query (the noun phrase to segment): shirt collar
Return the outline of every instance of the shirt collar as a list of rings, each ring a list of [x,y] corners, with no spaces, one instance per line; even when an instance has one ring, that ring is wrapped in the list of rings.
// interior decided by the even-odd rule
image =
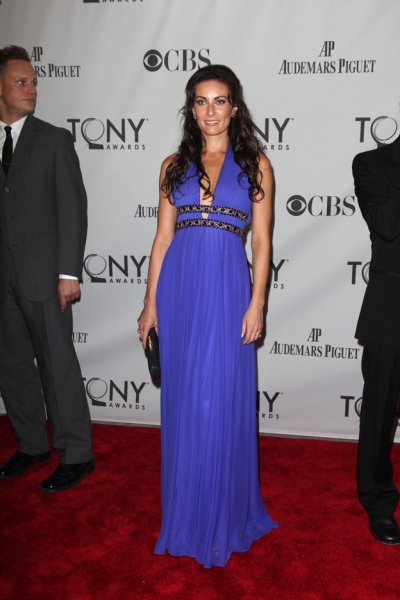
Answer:
[[[28,115],[26,115],[26,116],[19,120],[11,124],[12,132],[14,132],[14,134],[19,135],[25,122]],[[4,130],[6,124],[0,120],[0,130]]]

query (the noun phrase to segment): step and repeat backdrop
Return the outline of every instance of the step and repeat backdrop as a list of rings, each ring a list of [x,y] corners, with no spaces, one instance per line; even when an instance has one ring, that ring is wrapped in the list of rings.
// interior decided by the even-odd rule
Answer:
[[[36,116],[72,132],[89,198],[89,230],[84,263],[82,299],[74,308],[74,338],[93,420],[159,425],[159,388],[152,383],[138,337],[136,320],[142,308],[152,242],[156,231],[159,169],[163,159],[176,150],[180,135],[179,109],[184,102],[184,86],[194,69],[213,63],[228,64],[240,78],[258,135],[272,164],[276,178],[275,215],[266,334],[257,350],[259,427],[261,432],[357,439],[362,396],[361,347],[353,335],[368,277],[370,252],[369,235],[354,194],[351,166],[354,155],[392,141],[399,135],[400,7],[398,0],[204,0],[0,0],[0,45],[17,44],[28,49],[39,80]],[[245,243],[250,265],[250,231]]]

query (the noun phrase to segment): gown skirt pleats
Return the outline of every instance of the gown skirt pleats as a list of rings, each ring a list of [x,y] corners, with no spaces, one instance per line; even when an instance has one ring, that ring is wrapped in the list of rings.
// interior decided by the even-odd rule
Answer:
[[[232,553],[247,551],[252,542],[276,527],[263,504],[259,488],[256,422],[256,381],[254,344],[242,346],[241,333],[242,319],[250,301],[249,271],[241,237],[231,232],[212,227],[191,226],[177,231],[164,259],[157,289],[157,309],[162,371],[161,394],[161,473],[162,525],[155,552],[191,556],[208,568],[213,565],[224,566]],[[222,176],[229,177],[237,184],[237,166],[227,153],[217,186],[219,191],[223,186]],[[177,205],[196,202],[198,191],[191,195],[196,179],[192,178],[186,195],[175,201]],[[236,208],[249,211],[247,190],[235,195]],[[230,206],[231,194],[223,204]],[[230,170],[226,163],[230,157],[232,163]],[[241,197],[244,207],[237,204]]]

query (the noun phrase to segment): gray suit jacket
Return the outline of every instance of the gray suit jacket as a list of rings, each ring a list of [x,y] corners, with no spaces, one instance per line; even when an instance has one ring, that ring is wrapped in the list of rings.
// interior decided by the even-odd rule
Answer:
[[[39,301],[51,298],[57,289],[58,275],[63,274],[81,277],[84,250],[87,228],[87,200],[77,155],[75,151],[72,136],[67,130],[56,127],[29,115],[22,129],[7,176],[0,165],[0,303],[4,302],[7,295],[12,259],[23,295],[30,301]]]
[[[372,250],[369,281],[362,306],[355,336],[360,340],[400,348],[400,136],[391,144],[357,155],[353,162],[353,170],[355,185],[355,190],[363,216],[369,228]]]

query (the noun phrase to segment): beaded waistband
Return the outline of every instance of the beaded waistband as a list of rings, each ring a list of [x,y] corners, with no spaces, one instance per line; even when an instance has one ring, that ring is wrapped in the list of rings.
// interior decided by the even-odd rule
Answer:
[[[242,220],[246,223],[248,222],[248,216],[245,212],[229,207],[222,206],[204,205],[200,204],[196,205],[184,205],[177,208],[177,212],[178,216],[185,213],[196,213],[219,214],[224,215]]]
[[[192,219],[185,219],[177,223],[176,230],[178,230],[190,227],[211,227],[223,230],[228,231],[242,237],[244,233],[243,229],[237,226],[222,221],[218,221],[210,219],[198,218]]]

